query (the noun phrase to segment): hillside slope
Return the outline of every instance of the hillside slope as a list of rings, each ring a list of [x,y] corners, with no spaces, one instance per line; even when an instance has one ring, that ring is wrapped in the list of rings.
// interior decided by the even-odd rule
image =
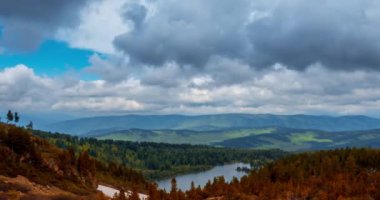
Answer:
[[[214,145],[233,148],[243,148],[266,149],[276,148],[288,151],[299,151],[322,150],[351,147],[367,147],[380,148],[380,129],[365,130],[359,131],[351,131],[331,132],[316,130],[290,129],[288,128],[274,128],[274,131],[267,134],[254,134],[237,138],[227,139],[223,141],[214,143],[212,144]]]
[[[298,151],[317,150],[350,147],[380,147],[380,129],[353,131],[348,131],[332,132],[308,129],[296,129],[280,127],[268,127],[264,128],[234,128],[212,131],[169,130],[152,130],[132,129],[92,135],[88,135],[104,140],[109,139],[129,141],[162,142],[176,144],[199,144],[216,146],[234,148],[263,149],[281,149],[287,151]]]
[[[141,174],[131,169],[118,165],[109,165],[94,159],[89,155],[86,149],[76,154],[71,150],[65,150],[51,144],[46,140],[32,135],[28,130],[14,126],[0,123],[0,197],[4,196],[10,199],[13,195],[17,199],[21,197],[29,199],[105,199],[96,189],[99,183],[111,184],[118,188],[127,188],[136,187],[140,190],[146,189],[149,184],[144,179]]]
[[[251,163],[257,166],[287,155],[287,153],[279,150],[256,150],[246,149],[220,148],[203,145],[175,144],[147,142],[116,141],[112,140],[99,140],[92,138],[83,138],[62,134],[51,134],[46,132],[34,130],[33,133],[38,136],[44,138],[52,144],[56,145],[63,148],[71,148],[77,152],[81,152],[84,148],[89,148],[89,154],[95,158],[103,162],[120,164],[140,171],[149,179],[158,179],[170,177],[181,174],[197,171],[202,171],[218,165],[222,165],[228,163],[240,162]]]
[[[70,134],[79,134],[77,135],[92,133],[102,133],[133,128],[150,130],[163,129],[170,129],[205,130],[218,130],[228,128],[234,128],[238,127],[249,128],[273,126],[302,129],[314,129],[330,131],[362,130],[380,128],[380,119],[372,118],[364,116],[343,116],[339,117],[325,116],[301,115],[281,115],[259,114],[255,115],[251,114],[220,114],[218,115],[203,115],[195,116],[173,115],[138,115],[112,116],[84,118],[66,121],[53,124],[47,127],[48,130]]]
[[[206,185],[204,189],[193,188],[184,194],[179,191],[174,195],[181,196],[186,196],[188,200],[216,199],[225,200],[229,199],[250,200],[299,199],[322,200],[376,200],[380,199],[380,150],[376,149],[338,149],[339,150],[313,152],[294,155],[281,159],[252,172],[246,177],[242,178],[240,181],[236,179],[230,183],[226,183],[223,177],[215,178],[213,182]]]
[[[275,128],[231,128],[227,129],[219,130],[203,131],[181,130],[154,130],[132,129],[116,131],[115,132],[91,134],[85,136],[91,137],[95,137],[99,139],[109,139],[129,141],[135,141],[158,142],[162,142],[174,144],[194,144],[211,145],[214,143],[221,142],[225,140],[249,136],[251,135],[271,133],[277,130]]]

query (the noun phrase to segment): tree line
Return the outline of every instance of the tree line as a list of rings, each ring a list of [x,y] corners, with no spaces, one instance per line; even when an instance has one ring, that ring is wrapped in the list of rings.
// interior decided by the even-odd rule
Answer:
[[[107,140],[100,140],[92,138],[86,138],[56,133],[51,133],[35,130],[32,132],[38,136],[46,139],[53,144],[65,149],[73,148],[75,152],[80,152],[84,150],[88,150],[91,156],[101,161],[108,163],[114,163],[140,170],[148,179],[154,180],[169,177],[180,174],[196,171],[201,171],[212,168],[214,166],[228,163],[241,162],[250,163],[255,167],[259,167],[266,163],[278,159],[288,154],[280,150],[259,150],[220,148],[203,145],[173,144],[146,142],[135,142]]]
[[[10,110],[8,110],[7,114],[6,112],[6,117],[5,117],[7,125],[8,124],[14,122],[15,124],[19,123],[20,119],[20,116],[18,112],[13,112]],[[33,129],[33,123],[31,120],[25,127],[28,129]],[[0,118],[0,124],[1,122],[1,116]]]
[[[119,188],[123,191],[131,190],[128,196],[121,192],[113,199],[137,199],[138,192],[147,194],[150,200],[195,200],[208,199],[235,200],[255,199],[260,200],[283,199],[316,199],[320,200],[367,199],[380,199],[380,149],[352,148],[313,152],[309,152],[286,156],[255,169],[239,180],[235,178],[230,182],[226,182],[223,177],[217,177],[210,181],[202,188],[191,183],[191,190],[183,191],[177,188],[176,180],[172,179],[172,187],[170,191],[164,191],[158,188],[156,184],[146,181],[140,172],[148,168],[132,168],[122,162],[122,157],[130,157],[135,159],[128,160],[132,165],[148,167],[143,161],[151,158],[144,151],[152,152],[159,151],[154,156],[161,155],[160,160],[175,164],[183,164],[192,165],[209,158],[212,162],[223,161],[231,155],[221,149],[202,146],[123,142],[118,145],[118,141],[100,141],[88,138],[81,138],[58,134],[39,133],[39,135],[46,134],[44,139],[33,136],[25,129],[10,125],[0,124],[0,174],[15,176],[20,174],[30,178],[38,183],[49,184],[77,193],[85,191],[89,192],[95,188],[93,180],[103,181]],[[247,158],[263,159],[270,155],[275,156],[274,151],[252,152],[247,154],[243,151]],[[103,156],[110,156],[114,159],[120,159],[120,163],[102,161]],[[181,149],[190,154],[186,154],[189,161],[175,158],[181,155]],[[204,149],[200,151],[207,156],[196,160],[200,155],[196,148]],[[227,149],[234,156],[239,155],[239,150]],[[75,148],[58,148],[59,144],[64,146],[70,144]],[[220,158],[211,158],[211,154]],[[52,141],[57,146],[51,145]],[[170,154],[173,150],[175,154]],[[50,162],[51,158],[55,162]]]
[[[162,197],[158,193],[154,193],[149,199],[182,200],[201,200],[205,199],[238,200],[248,200],[252,199],[263,200],[283,199],[286,200],[296,199],[309,200],[334,200],[357,199],[367,200],[376,199],[380,199],[380,149],[351,149],[347,148],[334,150],[303,153],[289,156],[274,162],[267,164],[263,168],[252,171],[248,176],[244,176],[241,180],[235,179],[228,183],[221,177],[216,177],[213,181],[209,181],[204,188],[196,187],[192,184],[191,189],[185,192],[177,190],[175,180],[172,181],[172,189]]]
[[[285,157],[274,162],[270,163],[259,169],[254,170],[247,176],[242,177],[241,180],[235,178],[230,182],[226,182],[223,176],[217,177],[210,181],[202,188],[191,183],[191,189],[187,191],[182,191],[177,189],[176,180],[172,179],[172,186],[170,191],[164,192],[155,188],[149,190],[149,200],[201,200],[208,199],[231,200],[271,200],[276,199],[293,200],[339,200],[358,199],[365,200],[380,199],[380,149],[352,148],[302,153]],[[130,196],[124,198],[128,200],[133,198]],[[113,198],[120,199],[120,194]]]

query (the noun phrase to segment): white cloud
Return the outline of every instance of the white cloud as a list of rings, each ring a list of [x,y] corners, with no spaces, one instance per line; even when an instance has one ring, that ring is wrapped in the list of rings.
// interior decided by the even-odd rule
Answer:
[[[95,1],[86,8],[81,11],[81,21],[78,27],[72,28],[65,28],[58,30],[56,37],[61,40],[68,42],[71,47],[84,49],[88,49],[103,53],[111,54],[115,52],[112,42],[116,36],[129,31],[129,26],[122,19],[122,11],[124,4],[129,0],[103,0],[99,1]]]
[[[207,75],[203,76],[199,76],[193,77],[191,81],[194,85],[199,87],[207,85],[213,82],[213,80],[211,76]]]
[[[373,114],[380,111],[380,72],[358,70],[349,72],[331,70],[317,64],[311,66],[304,71],[296,71],[283,66],[272,67],[272,70],[261,71],[249,70],[250,77],[241,82],[233,81],[223,83],[217,78],[221,72],[216,72],[206,68],[201,72],[194,71],[188,73],[187,69],[170,64],[166,67],[160,68],[143,67],[139,73],[131,73],[123,80],[115,82],[104,80],[89,81],[44,77],[36,75],[31,68],[22,65],[6,68],[0,72],[0,103],[3,109],[16,109],[22,111],[41,111],[79,115],[92,115],[122,113],[158,113],[165,114],[169,113],[192,114],[233,112],[294,114],[298,113],[315,114]],[[160,83],[154,84],[141,81],[152,77],[140,75],[153,73],[160,77],[165,77],[165,73],[171,72],[170,68],[174,71],[169,77],[177,77],[176,84],[169,85]],[[239,78],[240,74],[231,74],[231,80]],[[234,61],[227,61],[232,65]]]
[[[116,55],[109,55],[108,58],[103,58],[97,54],[93,54],[89,59],[90,65],[83,71],[93,74],[97,75],[103,79],[110,82],[117,82],[123,80],[127,78],[128,70],[128,58],[115,54]]]
[[[55,93],[55,83],[52,79],[44,77],[40,77],[35,75],[32,69],[24,65],[15,65],[17,66],[6,68],[0,72],[0,104],[6,108],[24,108],[33,110],[48,107],[51,101],[54,101]]]
[[[76,111],[80,110],[90,112],[102,112],[106,111],[107,112],[116,110],[120,112],[126,111],[130,111],[143,110],[144,106],[140,103],[136,101],[127,99],[120,97],[110,97],[98,98],[91,97],[87,98],[83,98],[73,99],[62,101],[58,101],[57,103],[53,104],[51,108],[54,110],[69,110]]]

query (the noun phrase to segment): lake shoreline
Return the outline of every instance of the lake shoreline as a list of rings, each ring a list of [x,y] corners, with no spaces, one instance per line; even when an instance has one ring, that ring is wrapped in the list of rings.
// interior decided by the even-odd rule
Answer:
[[[199,184],[202,188],[208,181],[208,180],[212,181],[216,177],[223,176],[227,182],[230,182],[234,176],[239,179],[248,173],[244,173],[246,172],[236,170],[239,167],[250,167],[250,164],[238,162],[235,163],[215,166],[208,170],[203,171],[199,172],[194,172],[186,174],[174,176],[168,178],[163,180],[156,181],[160,189],[165,189],[166,191],[170,191],[172,178],[176,178],[177,183],[177,187],[183,191],[190,189],[191,182],[194,182],[196,188]]]

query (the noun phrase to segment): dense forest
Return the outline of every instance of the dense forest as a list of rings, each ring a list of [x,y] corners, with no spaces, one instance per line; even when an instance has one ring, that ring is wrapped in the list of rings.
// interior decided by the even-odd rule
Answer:
[[[160,152],[156,156],[162,155],[166,160],[162,159],[163,162],[186,163],[176,157],[197,147],[210,156],[211,161],[203,161],[207,163],[227,161],[232,156],[240,155],[240,158],[248,158],[248,154],[254,159],[280,157],[284,154],[280,151],[242,151],[231,149],[232,155],[227,154],[223,149],[201,146],[102,141],[57,134],[48,135],[48,133],[39,132],[34,134],[45,135],[46,139],[32,135],[30,130],[0,123],[0,198],[21,195],[22,199],[109,199],[95,190],[98,183],[110,185],[121,190],[113,199],[118,200],[138,200],[138,192],[147,194],[149,200],[196,200],[209,199],[232,200],[251,200],[294,199],[317,200],[356,199],[365,200],[380,199],[380,149],[362,149],[350,148],[312,152],[289,155],[254,169],[240,180],[234,179],[227,183],[223,177],[217,177],[207,183],[203,188],[197,187],[193,184],[190,190],[182,191],[177,188],[175,179],[172,180],[172,189],[168,191],[159,190],[156,184],[146,181],[141,173],[125,166],[121,158],[117,164],[117,156],[110,157],[116,162],[103,161],[96,150],[107,152],[106,149],[120,149],[130,154],[134,151],[135,164],[142,161],[148,157],[138,157],[150,148]],[[28,196],[28,192],[33,189],[20,185],[3,181],[4,177],[17,177],[21,175],[33,182],[33,188],[37,184],[49,188],[53,186],[68,192],[69,194],[61,194],[52,198],[45,198],[45,196]],[[198,161],[195,157],[191,162],[187,161],[187,165],[193,165],[200,164],[205,157],[200,157]],[[140,170],[149,167],[142,164]],[[219,158],[211,159],[213,153]],[[199,156],[199,152],[193,151],[194,155]],[[130,195],[123,195],[128,189]],[[169,152],[173,152],[173,157],[169,156]],[[103,145],[105,149],[96,148]],[[184,149],[182,153],[179,149]]]
[[[337,200],[352,199],[365,200],[380,199],[380,150],[370,149],[337,149],[339,150],[322,151],[311,153],[304,153],[296,155],[292,155],[269,164],[262,168],[253,171],[247,176],[243,177],[240,181],[236,179],[230,183],[226,183],[223,177],[219,177],[208,183],[203,189],[193,187],[185,193],[177,190],[175,180],[172,181],[172,189],[165,199],[174,200],[179,200],[185,199],[194,200],[200,200],[210,198],[227,200],[230,199],[252,199],[263,200],[284,199],[289,200],[293,199],[308,200]],[[155,197],[151,199],[160,199],[160,197]]]
[[[142,142],[114,141],[115,140],[99,140],[91,138],[85,138],[56,133],[51,133],[35,130],[32,134],[46,139],[51,143],[61,148],[68,149],[72,149],[77,153],[88,150],[90,156],[107,163],[113,163],[140,170],[148,179],[158,179],[168,177],[179,174],[194,171],[200,171],[214,167],[213,166],[236,162],[243,162],[250,163],[255,167],[259,167],[268,162],[285,156],[288,153],[278,150],[255,150],[211,147],[203,145],[173,144]]]

